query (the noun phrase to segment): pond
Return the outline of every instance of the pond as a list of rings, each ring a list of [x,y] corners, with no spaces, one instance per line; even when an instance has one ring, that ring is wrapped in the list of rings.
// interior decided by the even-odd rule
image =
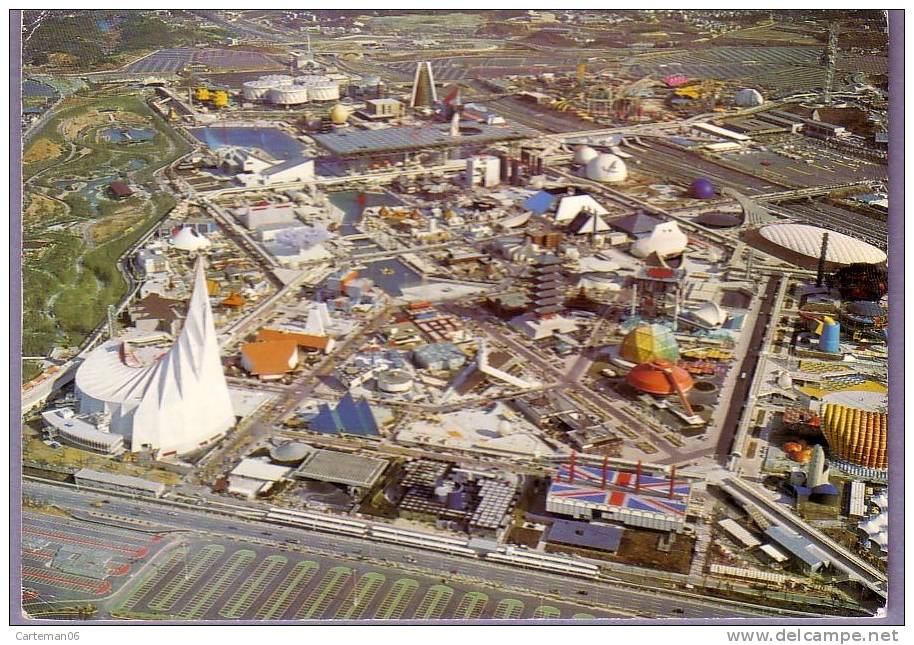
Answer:
[[[342,210],[344,214],[338,232],[343,236],[356,234],[360,232],[354,227],[361,219],[363,209],[367,207],[382,206],[399,206],[404,203],[397,198],[386,193],[366,192],[352,190],[332,193],[328,195],[329,201]],[[364,195],[364,199],[360,199],[359,195]]]
[[[359,270],[359,277],[366,277],[371,279],[377,287],[389,295],[396,297],[402,296],[402,288],[422,285],[423,281],[422,275],[398,259],[393,258],[369,263]]]
[[[208,147],[212,149],[224,146],[235,146],[260,149],[277,159],[285,160],[301,156],[304,149],[304,145],[282,130],[272,127],[207,127],[189,129],[192,135]]]
[[[30,79],[24,81],[22,84],[22,97],[53,97],[57,95],[57,91],[49,85]]]
[[[143,142],[152,140],[155,135],[155,130],[149,128],[127,127],[115,126],[103,129],[100,133],[102,138],[110,143],[122,143]]]

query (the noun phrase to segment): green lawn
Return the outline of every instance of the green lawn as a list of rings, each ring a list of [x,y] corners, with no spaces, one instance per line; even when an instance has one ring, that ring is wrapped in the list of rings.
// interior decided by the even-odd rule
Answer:
[[[126,250],[176,205],[172,196],[153,191],[149,185],[154,172],[190,151],[189,145],[146,105],[144,94],[83,94],[67,100],[59,113],[55,114],[32,140],[47,139],[61,146],[67,155],[74,145],[81,153],[66,163],[59,159],[33,163],[23,167],[26,179],[46,169],[36,180],[48,194],[59,197],[71,208],[68,216],[46,217],[42,213],[31,219],[24,233],[23,282],[23,350],[26,355],[47,355],[55,345],[76,346],[105,319],[108,304],[117,303],[126,292],[127,284],[117,268],[117,262]],[[147,187],[152,197],[137,196],[125,204],[99,197],[95,209],[85,194],[78,191],[64,193],[53,182],[63,179],[90,180],[125,173],[131,184],[139,188]],[[156,134],[151,141],[125,146],[98,139],[98,130],[107,126],[107,121],[91,114],[98,109],[115,110],[117,121],[155,128]],[[107,218],[93,236],[87,236],[98,245],[87,249],[81,223]],[[72,140],[67,140],[61,129],[75,118],[84,124],[87,117],[93,118]],[[132,206],[131,217],[110,217],[125,205]],[[68,228],[47,228],[56,224],[73,225]],[[29,376],[34,376],[34,366],[29,366]]]

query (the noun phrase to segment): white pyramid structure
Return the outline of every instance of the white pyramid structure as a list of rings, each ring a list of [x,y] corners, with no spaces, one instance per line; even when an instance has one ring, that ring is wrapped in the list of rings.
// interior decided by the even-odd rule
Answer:
[[[180,455],[189,453],[219,438],[235,424],[235,418],[221,362],[212,312],[210,307],[202,258],[198,258],[194,270],[193,289],[184,326],[175,344],[165,353],[149,364],[137,366],[135,362],[126,360],[127,352],[122,341],[109,340],[89,354],[76,374],[76,391],[82,413],[104,412],[110,415],[110,431],[122,434],[133,452],[148,449],[158,451],[159,456]]]
[[[324,336],[328,335],[328,329],[331,325],[331,320],[328,308],[324,301],[319,303],[312,303],[309,309],[306,325],[306,333],[318,336]]]

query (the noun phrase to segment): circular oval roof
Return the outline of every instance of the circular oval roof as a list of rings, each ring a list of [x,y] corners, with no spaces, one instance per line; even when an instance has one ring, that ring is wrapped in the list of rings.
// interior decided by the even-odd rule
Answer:
[[[733,213],[728,213],[716,211],[702,213],[694,219],[694,222],[712,228],[729,228],[738,226],[743,223],[743,218],[741,214]]]
[[[274,461],[287,463],[289,462],[302,461],[312,450],[308,445],[290,441],[277,446],[270,448],[270,456]]]
[[[666,360],[656,360],[651,362],[638,365],[630,371],[626,378],[627,383],[638,390],[655,395],[666,395],[675,394],[678,390],[684,393],[690,390],[694,386],[694,381],[687,371]]]
[[[760,235],[767,240],[789,250],[811,258],[816,258],[820,256],[823,234],[827,232],[829,236],[826,261],[842,265],[860,262],[878,264],[886,261],[887,257],[886,253],[872,245],[844,234],[814,226],[802,224],[772,224],[759,229]]]

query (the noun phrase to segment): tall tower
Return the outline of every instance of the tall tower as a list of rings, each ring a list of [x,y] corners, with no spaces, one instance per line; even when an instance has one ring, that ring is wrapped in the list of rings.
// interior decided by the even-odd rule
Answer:
[[[837,23],[832,22],[829,26],[828,39],[825,54],[825,62],[826,66],[825,75],[825,79],[823,87],[823,101],[827,107],[831,102],[831,96],[833,85],[835,68],[837,63],[837,31],[838,27]]]
[[[821,249],[818,264],[816,286],[820,288],[823,284],[828,246],[828,240],[829,236],[828,232],[823,232],[821,240]]]
[[[410,107],[431,107],[438,101],[432,67],[429,61],[417,63],[410,103]]]

